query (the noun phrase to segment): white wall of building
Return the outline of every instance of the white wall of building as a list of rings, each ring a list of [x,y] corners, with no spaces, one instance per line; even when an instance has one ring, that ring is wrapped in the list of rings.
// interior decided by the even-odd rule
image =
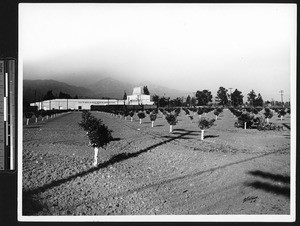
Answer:
[[[62,110],[66,109],[79,110],[90,110],[92,105],[98,105],[102,106],[109,105],[141,105],[139,104],[146,105],[152,105],[155,103],[150,100],[150,95],[147,95],[143,94],[143,90],[142,87],[135,87],[133,90],[133,94],[128,96],[127,95],[127,100],[107,99],[56,99],[39,102],[31,103],[30,106],[37,106],[39,110],[43,109],[44,110],[49,110],[53,109]]]
[[[49,110],[53,109],[62,110],[66,109],[79,110],[90,110],[92,105],[98,105],[102,106],[111,105],[136,105],[140,104],[147,105],[152,105],[154,104],[150,100],[150,95],[142,95],[141,100],[137,100],[133,98],[128,98],[132,101],[125,100],[107,99],[56,99],[39,102],[31,103],[30,106],[37,106],[39,110],[43,109],[44,110]],[[145,97],[145,96],[149,96],[149,97]]]

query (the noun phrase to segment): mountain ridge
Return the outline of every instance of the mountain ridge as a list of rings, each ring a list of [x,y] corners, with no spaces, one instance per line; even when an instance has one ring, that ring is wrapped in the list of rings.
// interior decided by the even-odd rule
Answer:
[[[44,79],[46,80],[39,79],[35,80],[29,79],[23,80],[23,97],[24,101],[31,102],[40,101],[48,90],[52,90],[54,95],[58,96],[59,92],[63,92],[75,97],[76,95],[80,98],[88,99],[89,98],[94,98],[96,99],[109,97],[110,98],[122,99],[125,91],[127,95],[131,95],[134,87],[141,86],[147,86],[151,96],[154,95],[163,96],[173,98],[187,96],[189,92],[173,89],[158,85],[148,81],[142,82],[135,84],[120,81],[114,78],[106,77],[92,84],[85,86],[77,86],[51,79]]]

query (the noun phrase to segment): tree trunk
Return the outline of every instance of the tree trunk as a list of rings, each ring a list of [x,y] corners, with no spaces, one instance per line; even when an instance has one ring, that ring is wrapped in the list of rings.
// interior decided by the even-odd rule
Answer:
[[[154,121],[151,121],[152,125],[153,128],[154,125]]]
[[[29,118],[27,118],[26,120],[26,124],[27,126],[29,122]]]
[[[170,133],[172,133],[173,129],[171,124],[170,127]]]
[[[142,124],[142,119],[140,119],[140,124]]]
[[[131,123],[133,121],[133,117],[131,117]]]
[[[93,165],[95,168],[98,164],[97,159],[98,161],[98,153],[99,149],[95,147],[94,150],[94,161]]]
[[[37,124],[38,119],[37,116],[35,121]]]
[[[246,129],[246,122],[244,122],[244,129]]]
[[[125,120],[127,120],[127,116],[125,116]]]
[[[283,116],[281,115],[280,119],[281,117],[281,120],[283,120]]]
[[[45,117],[42,117],[42,122],[44,118]]]
[[[46,119],[48,120],[49,116],[47,115]]]
[[[201,140],[204,140],[204,130],[201,130]]]
[[[218,117],[216,114],[216,121]]]
[[[269,118],[267,118],[267,124],[269,124]]]

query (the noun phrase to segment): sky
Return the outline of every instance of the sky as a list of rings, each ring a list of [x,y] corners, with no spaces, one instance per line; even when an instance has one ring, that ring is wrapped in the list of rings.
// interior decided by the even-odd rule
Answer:
[[[245,96],[253,89],[256,93],[260,93],[264,100],[280,100],[280,90],[284,90],[284,102],[289,100],[291,89],[290,80],[294,69],[291,65],[295,60],[294,52],[296,36],[296,5],[290,4],[39,4],[19,4],[19,46],[20,60],[23,65],[23,79],[52,79],[68,82],[75,85],[86,85],[94,83],[103,78],[110,77],[126,82],[137,83],[147,81],[170,88],[193,92],[198,90],[209,89],[215,97],[220,86],[240,90]]]

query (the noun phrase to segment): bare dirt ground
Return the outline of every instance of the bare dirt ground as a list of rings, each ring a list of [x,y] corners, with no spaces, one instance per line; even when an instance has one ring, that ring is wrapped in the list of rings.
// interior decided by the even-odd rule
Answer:
[[[148,116],[141,125],[136,115],[133,122],[115,117],[107,113],[96,112],[92,113],[104,122],[113,132],[114,141],[109,144],[106,149],[99,152],[99,167],[93,168],[93,150],[88,145],[88,141],[84,131],[79,128],[78,123],[81,119],[81,112],[69,113],[47,121],[23,127],[23,170],[22,177],[23,199],[23,215],[130,215],[195,214],[199,215],[220,214],[290,214],[290,116],[285,116],[283,121],[279,121],[274,116],[271,121],[284,125],[284,131],[260,131],[253,129],[246,130],[233,127],[235,119],[226,108],[213,127],[205,131],[205,141],[200,141],[200,131],[197,126],[198,116],[191,122],[189,118],[181,114],[172,134],[169,133],[169,126],[160,113],[152,128]],[[213,114],[209,112],[208,117],[214,118]]]

